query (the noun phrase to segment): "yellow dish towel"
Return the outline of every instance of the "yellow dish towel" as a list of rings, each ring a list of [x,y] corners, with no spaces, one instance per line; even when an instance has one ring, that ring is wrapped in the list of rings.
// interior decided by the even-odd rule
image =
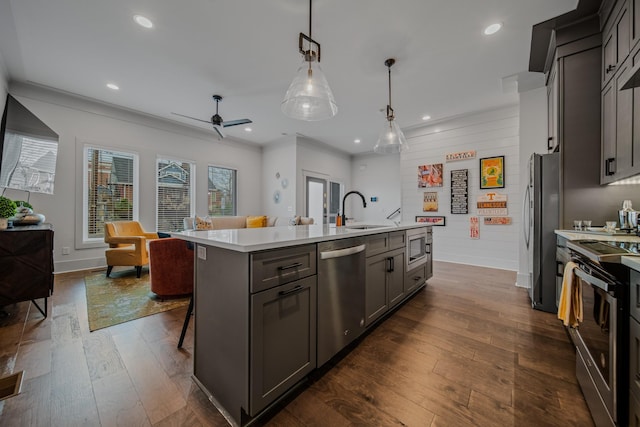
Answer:
[[[582,285],[580,279],[575,275],[574,270],[579,267],[573,262],[567,262],[565,266],[561,293],[558,310],[558,319],[562,320],[565,326],[577,327],[583,319]]]

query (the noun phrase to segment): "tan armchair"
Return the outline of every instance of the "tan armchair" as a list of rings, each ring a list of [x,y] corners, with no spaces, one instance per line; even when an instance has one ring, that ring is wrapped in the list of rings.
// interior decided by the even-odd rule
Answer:
[[[157,233],[153,233],[145,232],[139,222],[135,221],[119,221],[105,223],[105,243],[109,243],[109,247],[105,253],[108,268],[106,274],[108,278],[114,266],[135,266],[138,279],[141,274],[142,266],[148,264],[149,260],[146,242],[149,239],[158,239]]]

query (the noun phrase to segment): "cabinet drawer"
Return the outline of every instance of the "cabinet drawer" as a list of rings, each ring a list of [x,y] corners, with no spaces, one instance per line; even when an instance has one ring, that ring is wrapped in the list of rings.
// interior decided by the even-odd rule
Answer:
[[[405,294],[409,293],[416,289],[419,286],[426,281],[426,276],[427,272],[426,270],[427,266],[428,265],[424,264],[406,273],[404,281]]]
[[[640,273],[634,270],[631,270],[630,291],[630,304],[629,302],[630,315],[638,321],[640,322]]]
[[[629,322],[629,385],[632,392],[639,396],[640,396],[640,324],[635,319],[631,318]]]
[[[383,233],[379,234],[371,235],[366,237],[366,257],[367,257],[383,253],[389,250],[389,233]]]
[[[264,290],[296,280],[316,274],[317,269],[316,264],[316,244],[308,245],[262,252],[251,255],[251,292],[254,293]]]
[[[630,393],[629,400],[629,421],[628,426],[636,426],[640,425],[640,404],[637,397],[632,393]]]
[[[404,248],[406,244],[406,233],[403,229],[403,231],[395,231],[389,233],[389,246],[390,244],[389,250]]]

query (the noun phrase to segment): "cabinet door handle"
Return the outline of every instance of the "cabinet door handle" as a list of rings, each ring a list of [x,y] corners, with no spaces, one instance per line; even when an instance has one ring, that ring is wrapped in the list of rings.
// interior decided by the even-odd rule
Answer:
[[[298,292],[299,291],[303,289],[301,285],[296,285],[295,287],[289,290],[284,291],[279,291],[278,294],[279,296],[283,296]]]
[[[281,271],[290,269],[297,268],[302,266],[302,263],[298,262],[297,262],[290,265],[284,266],[279,266],[278,269],[279,270]]]
[[[615,158],[609,158],[605,160],[605,175],[608,176],[614,175],[616,172]]]
[[[389,272],[393,272],[394,270],[394,265],[393,261],[394,261],[392,257],[388,257],[387,259],[386,257],[386,263],[387,267],[386,271]]]
[[[548,137],[548,143],[547,147],[548,151],[552,150],[554,148],[553,145],[553,137]]]

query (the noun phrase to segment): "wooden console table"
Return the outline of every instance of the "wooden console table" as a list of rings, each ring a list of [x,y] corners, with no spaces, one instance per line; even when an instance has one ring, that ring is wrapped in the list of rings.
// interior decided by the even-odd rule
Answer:
[[[17,226],[0,232],[0,306],[31,300],[42,314],[47,318],[47,299],[53,292],[53,225],[44,223],[39,225]],[[44,297],[44,311],[34,300]]]

